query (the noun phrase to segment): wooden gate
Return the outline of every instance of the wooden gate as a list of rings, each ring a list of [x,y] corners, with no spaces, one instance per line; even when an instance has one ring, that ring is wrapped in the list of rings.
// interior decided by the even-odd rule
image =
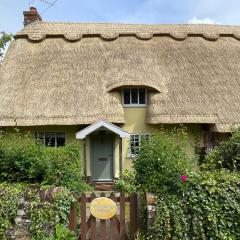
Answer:
[[[102,192],[99,197],[107,197],[114,201],[117,204],[118,212],[114,217],[109,220],[100,220],[100,224],[97,224],[97,219],[87,211],[89,207],[91,201],[96,198],[95,192],[89,196],[84,193],[79,197],[75,195],[74,196],[77,202],[73,202],[69,218],[69,229],[76,232],[78,223],[80,220],[80,233],[77,239],[80,240],[85,240],[89,239],[94,240],[108,240],[106,239],[115,240],[134,240],[136,236],[137,228],[137,195],[138,194],[134,193],[129,196],[126,196],[125,193],[111,193],[110,196],[106,196]],[[127,216],[125,211],[126,203],[128,204],[129,208],[129,216]],[[129,230],[127,230],[126,223],[126,219],[129,219],[128,224],[129,222]],[[78,204],[80,204],[80,215],[79,217],[78,210]],[[107,223],[109,227],[107,230]],[[97,229],[99,233],[97,236]],[[88,218],[87,215],[91,215]]]

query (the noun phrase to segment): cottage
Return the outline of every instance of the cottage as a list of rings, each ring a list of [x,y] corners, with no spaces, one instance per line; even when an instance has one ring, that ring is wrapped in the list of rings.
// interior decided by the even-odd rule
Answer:
[[[151,132],[163,125],[167,128],[181,124],[187,126],[189,137],[188,154],[194,154],[193,142],[197,139],[200,146],[204,148],[212,147],[216,141],[229,135],[232,126],[237,126],[240,122],[240,26],[202,25],[147,25],[43,22],[35,7],[24,13],[24,29],[15,34],[0,70],[0,126],[7,131],[16,125],[23,131],[28,131],[35,137],[41,138],[47,146],[62,146],[76,138],[83,142],[84,175],[91,181],[112,181],[125,169],[130,169],[134,157],[139,151],[140,140],[148,137]]]

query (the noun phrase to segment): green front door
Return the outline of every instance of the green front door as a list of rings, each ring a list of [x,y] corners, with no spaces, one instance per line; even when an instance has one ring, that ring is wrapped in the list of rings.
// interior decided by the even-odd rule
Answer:
[[[112,181],[113,179],[113,151],[114,135],[106,134],[98,134],[96,135],[91,135],[90,139],[91,143],[91,177],[92,181]]]

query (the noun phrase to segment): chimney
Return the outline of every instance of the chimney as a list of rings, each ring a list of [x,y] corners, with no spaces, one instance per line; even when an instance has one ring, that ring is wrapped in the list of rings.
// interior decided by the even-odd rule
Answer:
[[[25,11],[23,12],[24,18],[24,26],[25,26],[34,22],[38,21],[42,21],[42,19],[37,10],[35,7],[30,7],[30,10],[29,11]]]

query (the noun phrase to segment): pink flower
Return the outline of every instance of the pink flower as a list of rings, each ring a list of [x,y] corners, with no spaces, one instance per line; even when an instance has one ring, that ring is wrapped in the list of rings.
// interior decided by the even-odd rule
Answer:
[[[185,175],[183,175],[180,177],[182,182],[186,182],[188,179],[189,178]]]

